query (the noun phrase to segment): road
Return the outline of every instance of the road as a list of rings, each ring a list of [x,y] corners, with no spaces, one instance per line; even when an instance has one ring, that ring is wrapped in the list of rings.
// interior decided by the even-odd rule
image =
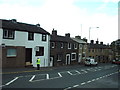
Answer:
[[[89,66],[79,65],[64,67],[56,68],[44,71],[30,72],[21,73],[7,74],[3,74],[3,79],[1,87],[4,89],[5,88],[61,88],[65,90],[77,88],[116,88],[116,90],[119,86],[119,81],[120,77],[119,73],[120,71],[119,65],[113,64],[100,64],[97,66]]]

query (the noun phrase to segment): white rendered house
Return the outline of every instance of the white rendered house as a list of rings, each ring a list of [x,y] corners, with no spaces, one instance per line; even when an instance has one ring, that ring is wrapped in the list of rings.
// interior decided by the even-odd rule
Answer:
[[[41,60],[40,68],[41,67],[48,67],[50,62],[49,61],[50,41],[50,34],[42,28],[41,28],[39,24],[35,25],[28,24],[19,22],[18,23],[15,19],[11,20],[2,20],[1,18],[0,23],[1,21],[0,30],[0,44],[2,47],[2,67],[19,67],[26,66],[29,62],[34,67],[38,66],[36,65],[36,61],[38,56]]]

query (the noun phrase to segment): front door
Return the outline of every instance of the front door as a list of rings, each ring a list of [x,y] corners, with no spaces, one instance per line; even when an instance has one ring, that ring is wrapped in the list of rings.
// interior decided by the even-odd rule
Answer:
[[[26,65],[31,65],[32,61],[32,48],[26,48],[26,61],[25,59]]]
[[[53,66],[53,57],[50,57],[50,66]]]
[[[67,54],[66,57],[66,65],[70,64],[70,54]]]
[[[82,55],[80,53],[79,56],[78,63],[80,63],[82,58]]]

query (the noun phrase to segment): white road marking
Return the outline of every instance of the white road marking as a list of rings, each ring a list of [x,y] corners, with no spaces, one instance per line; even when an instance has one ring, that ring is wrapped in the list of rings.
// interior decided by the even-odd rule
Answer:
[[[75,70],[78,74],[81,74],[79,71]]]
[[[73,88],[71,87],[69,87],[67,88],[63,89],[66,90]]]
[[[71,75],[73,75],[70,71],[66,71]]]
[[[35,75],[33,75],[33,76],[29,81],[31,82],[35,77]]]
[[[75,85],[72,87],[78,87],[80,85]]]
[[[88,73],[88,72],[84,70],[80,70],[86,73]]]
[[[49,79],[49,74],[46,74],[46,79]]]
[[[92,79],[92,81],[95,81],[95,79]]]
[[[96,80],[99,80],[101,78],[96,78]]]
[[[15,78],[9,82],[4,85],[9,85],[18,79],[20,77],[17,77]]]
[[[90,83],[92,81],[87,81],[87,83]]]
[[[57,74],[61,77],[63,76],[59,73]]]
[[[87,84],[84,82],[82,83],[80,84],[82,85]]]

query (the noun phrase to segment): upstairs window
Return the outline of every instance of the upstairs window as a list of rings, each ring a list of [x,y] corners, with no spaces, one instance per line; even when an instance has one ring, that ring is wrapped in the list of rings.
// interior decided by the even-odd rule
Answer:
[[[77,45],[75,43],[74,45],[74,49],[77,49]]]
[[[45,34],[42,34],[42,41],[46,41],[47,39]]]
[[[68,49],[71,49],[71,43],[68,43]]]
[[[28,40],[34,40],[34,33],[30,32],[28,32]]]
[[[14,32],[16,31],[8,30],[3,30],[3,39],[14,39],[14,35],[15,33]]]

